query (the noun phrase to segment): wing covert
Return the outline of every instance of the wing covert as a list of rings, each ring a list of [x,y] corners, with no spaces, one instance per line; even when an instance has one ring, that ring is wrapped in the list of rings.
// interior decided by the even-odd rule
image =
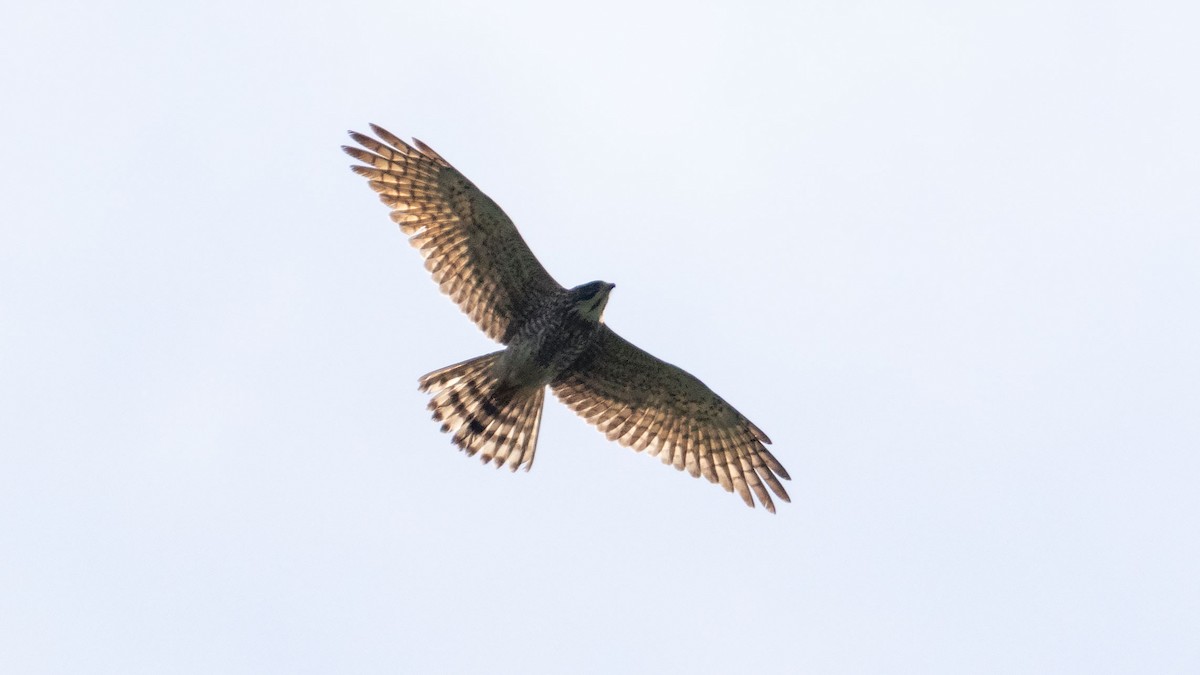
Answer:
[[[776,511],[767,487],[783,501],[791,501],[779,478],[791,479],[782,465],[764,446],[771,442],[763,432],[694,376],[653,356],[620,337],[606,325],[595,347],[581,357],[577,364],[550,384],[557,398],[595,426],[611,440],[661,458],[664,463],[719,484],[728,492],[736,491],[747,505],[754,507],[752,493],[769,512]]]
[[[380,140],[351,130],[350,137],[362,147],[343,146],[344,152],[367,165],[352,165],[352,170],[369,180],[369,185],[392,210],[391,216],[425,259],[425,265],[441,288],[491,338],[506,344],[514,332],[549,299],[564,290],[537,260],[509,218],[498,205],[433,150],[417,139],[412,146],[374,123],[370,126]]]

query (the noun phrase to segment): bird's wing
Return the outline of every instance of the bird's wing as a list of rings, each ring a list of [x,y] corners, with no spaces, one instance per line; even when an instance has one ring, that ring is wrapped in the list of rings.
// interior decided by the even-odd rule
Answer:
[[[352,131],[350,135],[361,147],[342,146],[345,152],[366,165],[352,165],[352,170],[367,179],[382,201],[392,209],[391,216],[422,255],[435,281],[488,336],[505,344],[542,303],[563,290],[534,256],[510,219],[499,206],[428,146],[414,139],[414,147],[373,123],[371,127],[380,140]]]
[[[639,451],[660,456],[663,462],[720,484],[727,492],[736,490],[748,506],[754,507],[751,491],[770,513],[776,510],[764,483],[783,501],[791,501],[778,478],[790,479],[785,469],[766,447],[770,438],[694,376],[641,350],[605,326],[596,345],[583,355],[575,365],[550,384],[557,397],[613,440]]]

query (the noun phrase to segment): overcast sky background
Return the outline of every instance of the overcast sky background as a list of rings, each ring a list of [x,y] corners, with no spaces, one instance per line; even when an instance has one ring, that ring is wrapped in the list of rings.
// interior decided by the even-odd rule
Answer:
[[[1194,3],[1003,2],[637,3],[571,8],[561,3],[13,3],[0,26],[0,204],[0,669],[7,673],[731,673],[1200,673],[1200,52]],[[494,348],[437,289],[339,146],[370,121],[428,142],[503,206],[551,273],[567,286],[598,278],[618,283],[606,320],[632,342],[695,373],[768,432],[791,475],[792,501],[775,516],[611,442],[549,398],[533,472],[513,475],[464,458],[429,419],[415,381],[423,373]]]

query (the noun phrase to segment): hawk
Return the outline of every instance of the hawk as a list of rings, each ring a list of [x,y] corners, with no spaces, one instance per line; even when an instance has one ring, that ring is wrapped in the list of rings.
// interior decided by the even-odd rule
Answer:
[[[345,152],[363,164],[351,166],[391,209],[391,217],[425,258],[425,265],[439,286],[490,337],[506,348],[436,370],[419,378],[419,389],[430,394],[433,417],[467,455],[514,470],[532,467],[546,388],[613,441],[660,458],[662,462],[738,493],[748,506],[755,506],[753,495],[770,513],[776,510],[769,490],[784,501],[791,501],[779,479],[790,479],[783,465],[764,447],[771,442],[766,434],[697,378],[627,342],[604,323],[602,315],[614,284],[595,280],[566,290],[542,266],[501,208],[430,147],[416,139],[410,144],[372,123],[376,138],[352,131],[348,134],[360,147],[342,146]]]

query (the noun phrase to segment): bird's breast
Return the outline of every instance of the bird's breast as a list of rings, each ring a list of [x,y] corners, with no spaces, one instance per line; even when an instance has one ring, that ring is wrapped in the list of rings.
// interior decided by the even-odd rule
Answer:
[[[517,386],[546,385],[575,362],[582,353],[596,340],[601,326],[598,322],[589,321],[572,311],[565,311],[542,316],[532,321],[511,340],[497,365],[501,378],[508,383]]]

